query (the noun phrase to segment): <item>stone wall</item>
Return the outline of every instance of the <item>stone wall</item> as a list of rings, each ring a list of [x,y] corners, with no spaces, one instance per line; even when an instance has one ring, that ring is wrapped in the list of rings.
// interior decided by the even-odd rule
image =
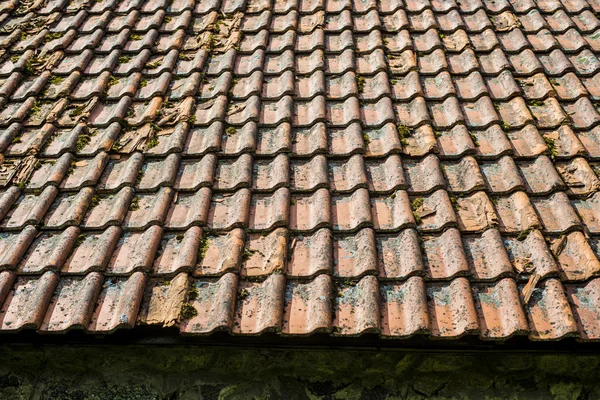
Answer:
[[[136,346],[71,346],[46,344],[41,346],[27,345],[0,345],[0,399],[82,399],[151,399],[172,400],[205,399],[390,399],[570,399],[600,399],[598,372],[600,356],[564,354],[549,355],[517,353],[437,353],[386,351],[311,350],[243,349],[215,347],[169,346],[154,345]]]

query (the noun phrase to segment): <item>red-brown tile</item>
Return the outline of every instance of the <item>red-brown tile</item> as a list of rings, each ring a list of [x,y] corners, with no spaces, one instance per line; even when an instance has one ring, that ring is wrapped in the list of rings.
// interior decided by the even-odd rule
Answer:
[[[81,278],[62,278],[58,284],[54,293],[49,303],[44,319],[39,328],[40,331],[46,333],[63,333],[72,329],[84,329],[88,326],[96,300],[102,287],[103,279],[102,275],[96,272],[93,272]]]
[[[22,258],[17,270],[19,274],[23,274],[40,273],[49,270],[57,271],[61,269],[77,238],[80,231],[77,227],[70,227],[58,234],[54,233],[43,233],[36,238],[30,246],[28,251]]]
[[[583,340],[596,340],[600,338],[600,327],[599,323],[600,319],[600,310],[597,306],[600,293],[600,279],[594,279],[584,284],[566,284],[565,287],[568,299],[570,303],[573,314],[578,326],[579,333]]]
[[[181,322],[181,333],[199,335],[211,333],[216,330],[231,329],[234,321],[234,308],[236,297],[237,279],[236,275],[230,273],[225,275],[218,280],[200,280],[192,282],[190,293],[193,293],[193,297],[188,295],[189,306],[194,308],[198,314]]]
[[[141,304],[145,286],[147,281],[146,276],[140,272],[135,272],[128,278],[108,278],[105,282],[99,295],[87,331],[93,333],[109,333],[121,328],[133,328],[135,325],[139,308]]]
[[[562,284],[556,279],[548,279],[539,284],[533,293],[525,308],[527,313],[530,325],[530,340],[557,340],[567,336],[571,336],[577,333],[577,325],[566,296]]]
[[[535,230],[525,232],[514,238],[505,238],[504,243],[515,271],[525,277],[536,274],[542,277],[552,274],[558,273],[558,267],[554,258],[551,253],[543,236],[539,231]]]
[[[210,236],[205,234],[200,240],[198,247],[198,252],[197,263],[194,272],[194,276],[203,276],[220,275],[226,272],[237,272],[239,271],[244,251],[245,241],[245,235],[243,230],[238,228],[231,231],[226,234]]]
[[[381,335],[385,337],[406,337],[421,333],[427,333],[430,328],[429,316],[426,297],[425,294],[426,290],[424,281],[419,277],[411,277],[406,281],[381,284],[380,289],[381,313]]]
[[[285,291],[285,277],[281,274],[272,274],[264,282],[240,282],[236,298],[236,306],[232,332],[235,334],[258,334],[267,331],[280,331],[282,326]]]
[[[422,250],[424,253],[424,263],[427,276],[433,279],[447,279],[459,275],[466,275],[469,271],[469,267],[462,243],[461,236],[458,230],[451,228],[440,235],[427,237],[423,238]]]
[[[243,256],[244,261],[242,265],[241,276],[246,277],[253,277],[272,274],[273,273],[284,273],[286,264],[288,243],[287,230],[283,228],[279,228],[268,234],[250,234],[248,236]]]
[[[321,229],[310,235],[297,235],[292,237],[290,245],[290,253],[287,268],[287,272],[288,276],[310,277],[322,272],[331,272],[333,263],[332,244],[331,232],[327,229]]]
[[[424,275],[424,268],[419,237],[414,229],[407,229],[398,233],[382,235],[376,235],[376,239],[379,277],[383,279],[393,279],[404,278],[415,274],[420,275]]]
[[[516,283],[512,279],[506,278],[492,284],[483,284],[475,285],[472,290],[478,316],[480,329],[482,338],[491,340],[506,339],[514,335],[525,334],[528,330],[528,326],[525,314],[521,305],[519,293]]]
[[[435,337],[446,338],[454,338],[469,334],[478,332],[479,328],[477,314],[469,283],[466,278],[460,277],[449,282],[432,284],[428,285],[426,292],[430,317],[431,329],[431,335]]]
[[[15,282],[12,290],[7,295],[0,312],[0,329],[4,331],[16,331],[25,328],[38,328],[42,322],[47,308],[53,292],[59,280],[59,275],[55,272],[48,271],[41,276],[33,278],[19,277]]]
[[[334,308],[335,312],[333,322],[333,335],[355,336],[370,332],[378,332],[380,328],[379,291],[377,279],[373,276],[365,276],[360,281],[345,284],[339,283],[334,288]]]
[[[157,226],[152,226],[145,231],[132,233],[125,233],[119,240],[105,271],[109,274],[122,275],[130,274],[135,271],[148,271],[151,269],[163,232],[161,227]]]
[[[321,275],[308,282],[289,282],[286,288],[285,295],[283,321],[281,333],[285,335],[304,335],[322,331],[327,331],[331,328],[332,318],[332,307],[331,303],[332,285],[331,278],[326,275]]]
[[[499,220],[499,227],[502,232],[515,233],[526,231],[532,228],[541,228],[541,224],[528,197],[524,192],[519,191],[505,197],[500,197],[496,199],[495,207]]]
[[[17,233],[0,233],[0,269],[14,269],[17,265],[33,241],[37,234],[37,230],[32,226],[27,226]]]
[[[68,258],[64,263],[61,270],[61,274],[77,274],[86,273],[90,271],[103,271],[106,267],[121,234],[121,230],[117,227],[109,227],[103,232],[84,233],[79,235],[75,242]]]
[[[479,235],[468,235],[463,236],[463,242],[467,259],[470,265],[470,270],[473,277],[480,281],[493,280],[503,276],[513,276],[514,270],[507,252],[502,238],[498,230],[494,229],[489,229]]]

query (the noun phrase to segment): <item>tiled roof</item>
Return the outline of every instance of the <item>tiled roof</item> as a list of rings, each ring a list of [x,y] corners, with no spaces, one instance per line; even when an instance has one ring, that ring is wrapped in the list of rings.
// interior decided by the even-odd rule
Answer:
[[[4,0],[0,8],[0,331],[37,330],[41,333],[61,333],[74,329],[98,334],[143,325],[177,327],[182,335],[206,335],[222,329],[238,336],[273,331],[281,335],[308,335],[318,332],[335,337],[374,334],[384,338],[456,338],[467,335],[500,341],[521,334],[533,340],[600,339],[600,67],[600,1],[596,0],[106,0]]]

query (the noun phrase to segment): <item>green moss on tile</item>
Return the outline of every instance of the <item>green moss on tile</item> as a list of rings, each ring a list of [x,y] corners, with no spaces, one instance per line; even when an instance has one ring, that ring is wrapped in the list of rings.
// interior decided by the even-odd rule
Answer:
[[[53,33],[49,33],[44,36],[44,40],[45,42],[49,42],[53,40],[58,39],[63,37],[65,33],[63,32],[55,32]]]
[[[181,310],[180,317],[182,320],[187,320],[192,318],[198,315],[198,311],[197,310],[192,304],[188,303],[184,303],[182,306]]]
[[[198,247],[198,260],[203,260],[208,250],[210,242],[210,239],[207,237],[201,237],[200,240]]]
[[[188,291],[187,298],[188,296],[188,301],[192,301],[198,298],[199,294],[198,288],[194,286]]]
[[[358,74],[356,79],[357,81],[357,85],[358,91],[359,93],[363,93],[365,88],[366,80],[364,76],[359,75]]]
[[[129,208],[130,211],[135,211],[139,210],[139,203],[140,197],[138,196],[134,196],[131,201]]]
[[[558,149],[557,151],[555,140],[549,137],[545,136],[543,136],[545,142],[547,146],[552,158],[556,157],[558,154]]]
[[[64,80],[64,78],[59,76],[54,75],[49,79],[49,83],[52,84],[57,85],[63,82]]]

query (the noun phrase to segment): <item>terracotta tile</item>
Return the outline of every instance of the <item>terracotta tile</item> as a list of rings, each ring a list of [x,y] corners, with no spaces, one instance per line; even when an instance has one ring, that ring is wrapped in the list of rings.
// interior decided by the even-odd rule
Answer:
[[[30,224],[33,225],[40,223],[43,217],[57,195],[59,191],[53,186],[48,186],[39,194],[26,194],[19,198],[17,207],[8,211],[5,215],[4,219],[1,225],[3,228],[8,230],[21,229],[26,225]]]
[[[483,71],[492,70],[496,72],[500,68],[496,66],[496,63],[508,66],[508,62],[502,52],[496,58],[492,58],[498,54],[493,52],[489,55],[481,55],[479,59],[478,59],[472,49],[465,49],[463,52],[456,55],[448,54],[448,68],[452,73],[461,74],[465,74],[476,70],[480,68],[480,60],[482,63],[481,67]]]
[[[106,267],[121,234],[121,230],[118,227],[112,226],[101,232],[84,233],[79,235],[75,242],[68,258],[64,263],[61,270],[61,274],[77,274],[86,273],[90,271],[103,271]]]
[[[469,196],[456,199],[456,206],[458,225],[459,229],[463,232],[472,232],[481,231],[491,227],[496,227],[498,224],[498,218],[492,203],[485,193],[480,191]]]
[[[556,153],[556,157],[565,157],[569,158],[586,154],[586,150],[579,138],[568,125],[564,125],[556,130],[544,132],[543,137],[546,142],[554,144],[554,149],[551,153]]]
[[[367,177],[367,181],[369,185],[369,191],[372,193],[390,193],[398,189],[407,189],[407,183],[404,176],[402,163],[400,157],[394,154],[382,159],[369,160],[365,164]]]
[[[197,227],[192,227],[183,234],[175,234],[165,235],[160,245],[155,259],[153,272],[157,274],[165,274],[175,273],[181,269],[191,269],[195,264],[196,256],[198,252],[200,237],[202,233],[201,229]]]
[[[544,195],[565,188],[564,184],[553,165],[552,161],[547,157],[542,155],[530,162],[522,162],[518,164],[521,174],[525,179],[528,186],[528,192],[537,195]]]
[[[430,155],[422,159],[408,160],[408,159],[404,161],[404,172],[405,170],[408,186],[408,190],[410,193],[421,194],[429,193],[445,186],[445,180],[437,157],[433,155]]]
[[[333,271],[335,276],[347,278],[359,278],[366,274],[372,274],[377,273],[376,247],[374,231],[368,228],[359,231],[355,234],[334,237],[333,244]]]
[[[556,167],[569,189],[566,194],[578,196],[588,196],[600,188],[600,183],[597,176],[584,158],[576,158],[567,162],[557,163]]]
[[[0,312],[0,329],[4,331],[16,331],[26,328],[38,328],[41,324],[53,292],[59,281],[58,273],[49,271],[37,278],[20,277],[15,280],[12,290],[7,295]]]
[[[210,153],[199,159],[192,159],[182,160],[179,167],[174,185],[174,189],[180,192],[183,191],[194,191],[202,187],[210,186],[213,181],[213,175],[217,160],[214,154]]]
[[[268,234],[253,234],[249,235],[244,249],[242,269],[241,270],[241,276],[246,277],[253,277],[275,273],[284,273],[287,257],[287,229],[279,228]]]
[[[292,129],[290,123],[284,122],[275,127],[267,127],[259,129],[258,132],[254,131],[252,135],[256,137],[256,151],[257,155],[266,156],[272,156],[278,153],[289,152],[292,144]]]
[[[249,189],[240,189],[232,195],[215,195],[212,200],[208,216],[207,225],[214,230],[228,230],[235,227],[247,226],[249,217],[251,196]]]
[[[581,223],[577,214],[571,205],[567,196],[564,192],[558,192],[546,198],[532,198],[532,202],[542,222],[546,232],[559,233],[563,233],[570,230],[581,229]]]
[[[558,261],[561,272],[561,278],[568,280],[586,280],[600,271],[600,264],[584,235],[580,232],[573,232],[569,234],[550,241],[550,249]]]
[[[482,338],[495,340],[508,338],[514,335],[520,335],[528,332],[528,324],[520,300],[517,286],[512,279],[505,278],[493,284],[480,284],[473,287],[473,293],[481,331]]]
[[[192,299],[188,293],[188,304],[196,310],[198,314],[191,318],[181,321],[180,328],[182,334],[190,334],[199,335],[208,334],[216,330],[231,329],[234,321],[234,307],[238,280],[236,275],[230,273],[225,275],[218,280],[198,280],[192,282],[189,293],[195,293]]]
[[[423,77],[422,81],[423,83],[423,89],[425,97],[429,100],[442,100],[456,93],[452,81],[450,74],[445,71],[443,71],[434,76]],[[413,71],[408,74],[404,81],[412,75],[413,75],[417,82],[411,84],[412,90],[420,90],[419,78],[417,73]],[[399,81],[403,84],[410,83],[408,82],[404,82],[401,78]],[[394,84],[394,88],[398,88],[398,83]],[[461,87],[457,84],[457,86]],[[441,105],[437,107],[443,106]]]
[[[111,274],[119,274],[117,275],[127,274],[139,270],[146,271],[150,270],[162,236],[162,228],[154,225],[143,232],[126,233],[119,239],[105,272]]]
[[[449,226],[456,224],[456,218],[450,198],[445,190],[439,190],[425,197],[419,197],[415,198],[411,201],[411,205],[419,230],[426,231],[439,231],[444,229]]]
[[[363,158],[359,155],[355,155],[346,160],[334,161],[329,162],[329,178],[332,192],[351,192],[360,187],[367,187],[367,180]]]
[[[530,200],[524,192],[518,191],[508,196],[497,198],[495,207],[499,220],[499,227],[502,232],[513,233],[517,233],[525,231],[532,228],[541,228],[541,224],[530,202]]]
[[[599,279],[595,279],[583,284],[566,284],[565,288],[572,312],[579,329],[579,333],[583,340],[598,340],[599,328],[598,323],[599,318],[598,309],[596,306],[598,297],[599,283]]]
[[[160,224],[163,222],[168,211],[173,195],[173,189],[163,187],[156,194],[148,194],[136,195],[131,201],[128,212],[123,222],[124,229],[137,230],[141,230],[146,228],[151,225]]]
[[[379,277],[383,279],[400,279],[415,275],[424,275],[424,267],[419,239],[414,229],[407,229],[393,234],[377,235],[376,240]]]
[[[331,278],[325,275],[320,275],[311,281],[306,283],[300,282],[289,282],[286,288],[284,307],[283,324],[281,333],[285,335],[295,335],[308,334],[320,331],[327,331],[331,328],[332,314],[331,298],[332,286]]]
[[[438,150],[442,156],[455,158],[464,155],[475,152],[476,147],[470,134],[464,125],[456,125],[449,130],[437,131],[437,142]]]
[[[36,164],[27,184],[27,189],[36,190],[42,190],[49,185],[59,185],[63,179],[67,174],[71,167],[73,158],[70,153],[66,153],[57,160],[53,159],[40,161],[40,164]]]
[[[232,191],[244,187],[250,187],[252,176],[252,157],[246,153],[236,159],[221,159],[217,164],[214,181],[215,181],[214,188],[215,190],[224,191]]]
[[[253,195],[250,205],[248,228],[251,230],[262,230],[271,229],[278,226],[286,226],[288,222],[290,195],[288,188],[280,188],[272,194],[257,194]]]
[[[183,150],[185,155],[196,156],[200,156],[209,152],[219,150],[221,146],[222,132],[224,131],[222,122],[213,122],[212,124],[206,127],[191,127],[188,135],[186,143]],[[239,135],[231,135],[237,138]],[[241,132],[246,131],[242,129]]]
[[[254,191],[271,191],[283,186],[288,186],[290,179],[289,172],[290,170],[288,157],[282,154],[280,154],[273,159],[261,160],[257,160],[253,168],[253,182],[252,186]]]
[[[411,277],[406,282],[392,283],[388,283],[380,285],[381,317],[381,335],[385,337],[405,337],[428,332],[430,328],[429,318],[425,293],[425,284],[421,277]]]
[[[371,197],[371,212],[373,219],[374,228],[380,232],[393,231],[410,226],[414,226],[415,222],[407,192],[402,190],[394,191],[390,196],[384,197]]]
[[[143,273],[139,272],[135,272],[128,278],[108,278],[105,282],[99,295],[89,324],[87,330],[94,333],[109,333],[120,328],[133,328],[137,318],[137,314],[142,301],[143,294],[147,279]]]
[[[14,269],[17,265],[33,241],[37,234],[37,230],[32,226],[27,226],[18,233],[4,233],[0,234],[0,260],[0,269]]]
[[[207,188],[200,188],[197,192],[185,193],[180,194],[173,200],[165,219],[165,227],[172,229],[186,229],[191,226],[196,225],[203,225],[206,223],[211,199],[211,191]]]
[[[240,85],[239,81],[234,88],[234,94],[239,93],[251,93],[257,90],[259,95],[262,86],[262,99],[278,99],[285,95],[294,95],[295,85],[293,72],[288,70],[277,76],[267,76],[263,83],[262,78],[262,74],[258,71],[253,73],[250,77],[246,79],[245,87]],[[304,79],[308,81],[308,85],[301,85],[302,89],[300,93],[300,97],[311,97],[319,93],[319,88],[321,88],[320,92],[322,92],[322,85],[318,84],[320,74],[317,72],[309,78]],[[295,82],[298,84],[300,79]],[[308,93],[303,91],[309,91]]]
[[[44,318],[39,328],[41,332],[48,333],[63,333],[73,329],[84,329],[87,327],[91,317],[94,305],[102,287],[103,281],[103,277],[98,272],[93,272],[82,278],[63,278],[59,281],[54,293],[50,301]]]
[[[7,189],[2,191],[0,197],[0,216],[4,217],[9,213],[15,203],[19,198],[21,191],[17,186],[11,186]]]
[[[190,296],[189,287],[190,280],[187,274],[180,273],[176,277],[170,281],[158,280],[150,280],[145,290],[142,304],[141,304],[138,316],[138,324],[156,325],[164,327],[173,326],[178,322],[185,299]]]
[[[291,240],[289,258],[287,266],[287,272],[288,276],[310,277],[322,272],[330,272],[332,269],[333,261],[331,232],[327,229],[321,229],[310,235],[296,235]]]
[[[330,138],[329,143],[329,153],[338,156],[347,156],[356,153],[362,153],[364,150],[364,143],[365,139],[363,136],[361,126],[357,123],[353,123],[345,128],[337,128],[328,130],[327,134]]]
[[[378,332],[380,328],[379,291],[377,280],[374,276],[366,276],[356,283],[342,284],[338,284],[334,291],[334,308],[335,312],[333,322],[333,335],[354,336],[370,332]]]
[[[574,335],[577,331],[577,326],[562,285],[557,279],[549,279],[544,281],[534,290],[530,300],[525,307],[529,321],[531,330],[529,336],[531,340],[557,340],[563,337]]]
[[[527,125],[521,129],[508,131],[506,134],[517,156],[531,158],[539,155],[545,152],[549,152],[548,145],[544,139],[533,125]]]
[[[281,274],[270,275],[264,282],[241,282],[238,287],[237,299],[232,332],[235,334],[257,334],[270,330],[278,331],[281,330],[283,315],[283,309],[285,293],[285,277]]]
[[[311,195],[296,195],[292,197],[290,209],[289,225],[292,230],[305,232],[314,230],[323,226],[329,226],[331,222],[331,202],[329,192],[325,189],[319,189]]]
[[[424,265],[427,276],[433,279],[447,279],[459,275],[466,275],[470,271],[463,247],[460,232],[452,227],[440,235],[436,236],[424,237],[422,247],[424,258]]]
[[[471,268],[471,272],[474,278],[484,281],[496,279],[502,276],[511,276],[514,271],[507,252],[504,246],[503,240],[497,229],[488,229],[480,235],[464,236],[463,241],[465,248],[465,252]]]
[[[539,231],[535,229],[529,232],[526,232],[515,238],[505,238],[505,246],[509,254],[512,263],[517,273],[524,277],[528,277],[534,273],[543,277],[558,272],[558,267],[542,235]]]
[[[343,231],[352,231],[362,227],[371,225],[372,221],[371,213],[369,205],[369,195],[366,189],[359,189],[349,195],[332,196],[331,212],[332,226],[334,230]]]
[[[473,157],[467,156],[456,162],[447,162],[442,164],[443,171],[448,181],[449,190],[454,193],[468,193],[477,190],[481,190],[486,188],[486,184],[480,171],[478,163]]]
[[[213,236],[205,235],[201,238],[198,250],[198,260],[194,272],[194,276],[202,276],[219,275],[226,272],[237,272],[240,268],[242,257],[244,250],[245,237],[243,229],[234,229],[226,234]]]
[[[138,172],[143,163],[143,156],[139,153],[133,153],[132,155],[123,157],[113,158],[109,160],[100,179],[97,186],[98,190],[110,191],[114,191],[118,190],[124,186],[129,185],[133,186],[135,182]]]
[[[478,332],[479,328],[477,313],[471,292],[471,288],[467,279],[460,277],[449,282],[432,284],[428,285],[426,293],[430,317],[431,335],[435,337],[446,338],[460,337],[461,336]]]
[[[23,274],[41,273],[50,270],[56,271],[60,270],[77,238],[80,231],[77,227],[70,227],[58,234],[52,233],[44,233],[38,236],[31,244],[28,251],[23,256],[17,267],[17,273]]]

